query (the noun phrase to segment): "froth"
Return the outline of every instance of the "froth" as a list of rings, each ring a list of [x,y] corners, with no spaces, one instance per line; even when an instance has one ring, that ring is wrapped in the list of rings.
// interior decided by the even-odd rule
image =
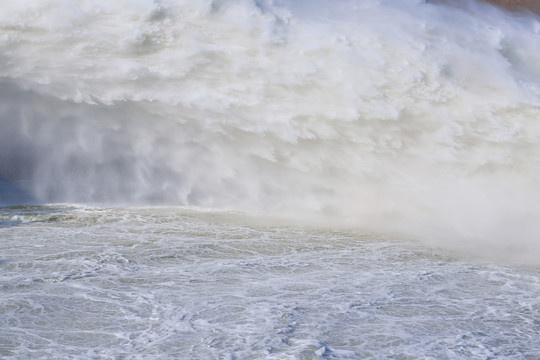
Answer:
[[[1,85],[0,110],[0,177],[19,185],[43,201],[126,203],[168,203],[234,209],[311,220],[400,231],[451,242],[500,244],[505,249],[514,244],[537,251],[540,147],[540,58],[538,17],[511,16],[484,4],[461,9],[415,1],[309,1],[167,1],[107,2],[84,0],[73,2],[14,2],[0,16],[3,35],[0,42]]]

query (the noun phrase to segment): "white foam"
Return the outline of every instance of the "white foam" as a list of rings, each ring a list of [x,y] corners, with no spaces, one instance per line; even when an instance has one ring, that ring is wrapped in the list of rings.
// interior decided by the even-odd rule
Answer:
[[[513,16],[483,5],[455,8],[416,1],[278,1],[80,1],[32,1],[7,3],[0,17],[0,92],[0,175],[7,180],[26,184],[25,189],[42,201],[136,204],[177,204],[213,208],[236,209],[309,221],[335,223],[406,232],[445,243],[490,244],[506,257],[509,244],[538,255],[539,211],[540,83],[538,17]]]
[[[189,357],[195,359],[241,358],[282,359],[315,358],[373,359],[399,357],[454,358],[536,356],[540,347],[537,322],[540,303],[539,269],[468,262],[420,245],[386,235],[361,234],[355,231],[316,230],[297,226],[263,226],[244,223],[245,217],[219,213],[200,213],[185,209],[149,207],[106,209],[57,208],[53,212],[62,219],[56,222],[26,223],[1,229],[2,253],[0,287],[0,354],[6,358],[108,358]],[[26,209],[29,214],[50,211],[50,207]]]

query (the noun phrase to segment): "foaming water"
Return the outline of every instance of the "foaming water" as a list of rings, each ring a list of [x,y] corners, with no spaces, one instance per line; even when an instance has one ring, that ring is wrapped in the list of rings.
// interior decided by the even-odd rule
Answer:
[[[54,205],[4,208],[0,212],[0,271],[0,357],[8,359],[32,358],[113,359],[181,358],[198,359],[376,359],[386,358],[469,359],[535,359],[540,351],[540,273],[538,267],[513,267],[464,261],[397,237],[381,236],[355,231],[317,230],[298,226],[253,224],[243,216],[229,212],[199,212],[184,208],[160,207],[95,208]],[[8,216],[18,216],[17,224],[1,228],[2,220]]]
[[[540,139],[540,22],[536,16],[507,14],[493,7],[472,3],[462,9],[417,1],[242,1],[114,1],[81,0],[76,2],[31,1],[6,3],[0,16],[0,177],[28,193],[32,201],[114,204],[177,204],[216,209],[234,209],[265,216],[277,214],[300,221],[344,225],[385,232],[399,231],[441,244],[520,261],[537,262],[540,227],[539,188]]]

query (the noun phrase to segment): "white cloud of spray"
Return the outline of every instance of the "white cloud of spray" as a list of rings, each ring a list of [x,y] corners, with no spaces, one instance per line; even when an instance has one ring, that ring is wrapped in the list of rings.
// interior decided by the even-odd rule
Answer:
[[[402,232],[461,249],[533,262],[540,256],[540,169],[540,21],[532,16],[508,15],[494,8],[473,3],[465,9],[414,1],[184,1],[115,1],[80,0],[10,2],[0,14],[0,177],[23,186],[40,200],[132,204],[162,203],[237,209],[267,215],[279,215],[302,221]]]

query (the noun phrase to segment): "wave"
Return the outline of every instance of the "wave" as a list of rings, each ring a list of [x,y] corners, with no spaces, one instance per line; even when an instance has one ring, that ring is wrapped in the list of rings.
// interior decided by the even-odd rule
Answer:
[[[5,4],[0,23],[0,177],[42,202],[79,202],[109,204],[176,204],[212,208],[225,208],[316,222],[403,232],[443,242],[496,248],[502,253],[538,254],[540,226],[540,67],[539,18],[530,14],[509,14],[488,5],[472,2],[461,8],[419,1],[349,0],[249,1],[138,0],[65,2],[37,0]]]

